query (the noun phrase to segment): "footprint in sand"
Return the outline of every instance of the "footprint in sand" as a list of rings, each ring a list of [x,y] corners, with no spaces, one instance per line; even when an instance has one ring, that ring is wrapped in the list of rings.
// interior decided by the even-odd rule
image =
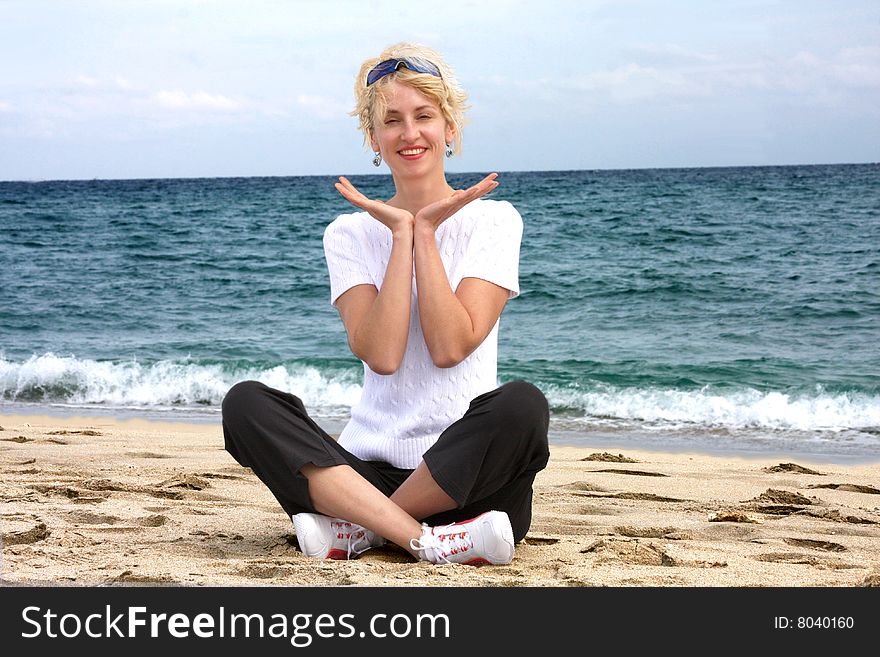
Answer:
[[[74,511],[66,513],[66,517],[76,526],[87,526],[110,525],[121,531],[132,531],[163,526],[169,522],[169,517],[159,514],[153,514],[137,518],[125,519],[113,515],[88,511]]]
[[[274,565],[266,565],[250,564],[236,569],[232,572],[236,575],[252,579],[280,579],[294,574],[295,570],[291,567]]]
[[[734,510],[720,510],[709,515],[708,522],[721,522],[742,523],[759,524],[763,521],[752,517],[740,511]]]
[[[631,540],[621,539],[600,539],[583,549],[581,553],[596,554],[598,563],[622,563],[630,565],[658,566],[721,567],[727,567],[726,562],[710,562],[699,560],[685,560],[674,557],[660,547],[650,542],[643,542],[636,539]]]
[[[747,508],[769,515],[790,515],[801,512],[807,507],[817,503],[816,498],[811,499],[795,492],[773,489],[767,489],[765,492],[747,502]]]
[[[66,514],[67,518],[75,525],[114,525],[122,520],[115,516],[109,514],[97,513],[89,511],[73,511]]]
[[[880,489],[865,485],[849,484],[843,483],[845,484],[821,484],[811,485],[806,488],[812,489],[817,488],[821,488],[869,494],[880,494]]]
[[[824,476],[823,473],[809,469],[794,463],[780,463],[779,465],[763,468],[762,471],[769,473],[789,472],[803,474]]]
[[[820,569],[833,569],[831,570],[861,568],[862,566],[843,562],[823,557],[800,553],[788,552],[784,553],[769,553],[756,555],[752,558],[758,561],[776,563],[799,564],[813,566]]]
[[[580,461],[599,461],[606,462],[629,463],[635,463],[640,462],[635,459],[630,458],[620,454],[615,455],[607,452],[603,452],[601,453],[594,453],[584,458],[580,459]]]
[[[668,475],[656,472],[636,470],[607,468],[609,469],[603,469],[591,470],[588,472],[606,473],[621,474],[638,476],[657,477],[667,477]]]
[[[13,513],[0,515],[0,523],[3,529],[2,536],[3,545],[7,546],[36,543],[47,538],[51,533],[44,522],[37,516],[26,514]]]
[[[597,515],[601,516],[614,515],[620,515],[620,510],[595,505],[575,504],[572,508],[568,508],[568,505],[557,507],[557,511],[568,514],[588,515],[593,516]]]
[[[532,530],[539,533],[567,536],[581,536],[592,533],[598,522],[587,518],[553,512],[545,514],[543,518],[535,519],[532,524]],[[600,509],[593,509],[594,513],[588,513],[584,515],[612,515]]]
[[[690,533],[675,527],[647,527],[619,526],[614,528],[615,533],[630,538],[652,538],[670,540],[687,540],[691,538]]]
[[[782,539],[786,543],[798,547],[803,547],[832,552],[840,552],[847,551],[846,547],[838,543],[812,539],[804,539],[789,537]]]
[[[135,524],[144,527],[157,527],[162,526],[169,522],[169,518],[167,516],[159,514],[153,514],[134,520]]]
[[[805,506],[814,504],[814,501],[807,497],[795,492],[773,489],[767,489],[765,492],[749,501],[753,502],[762,503],[790,505],[801,505]]]
[[[201,473],[196,473],[196,476],[199,477],[211,479],[234,480],[245,480],[246,478],[239,475],[234,475],[222,474],[210,472],[205,472]]]
[[[142,486],[125,484],[108,479],[89,479],[84,481],[80,482],[80,486],[89,490],[95,491],[125,492],[146,494],[155,497],[174,499],[183,499],[183,493],[177,490],[170,490],[153,486]]]
[[[609,491],[604,488],[588,482],[582,481],[576,481],[570,483],[557,486],[554,488],[564,491],[571,491],[580,493],[583,492],[598,492],[603,493]]]
[[[873,573],[868,575],[864,578],[860,584],[860,586],[865,587],[880,587],[880,573]]]
[[[84,430],[58,430],[47,432],[47,435],[74,435],[97,436],[101,436],[102,434],[95,430],[91,430],[88,429]]]
[[[542,546],[553,545],[558,543],[560,539],[556,537],[548,536],[540,536],[531,534],[527,534],[522,543],[525,545]]]
[[[652,501],[659,502],[671,502],[678,503],[691,501],[686,499],[667,497],[649,493],[631,492],[623,492],[607,496],[612,498],[632,500]]]
[[[874,525],[880,524],[878,521],[858,516],[850,515],[845,513],[841,513],[839,509],[817,509],[807,508],[802,511],[803,514],[818,518],[835,522],[840,522],[853,524]]]
[[[118,584],[142,583],[149,584],[175,584],[179,581],[169,576],[163,575],[141,575],[129,570],[127,570],[105,581],[107,585]]]
[[[91,504],[102,503],[110,496],[110,492],[99,492],[76,488],[72,486],[60,485],[32,484],[28,486],[46,496],[58,496],[67,498],[76,504]]]

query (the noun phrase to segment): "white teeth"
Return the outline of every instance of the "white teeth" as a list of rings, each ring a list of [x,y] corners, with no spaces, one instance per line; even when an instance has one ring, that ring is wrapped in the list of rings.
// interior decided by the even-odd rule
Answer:
[[[399,152],[403,155],[416,155],[422,152],[427,149],[420,148],[418,149],[410,149],[402,150]]]

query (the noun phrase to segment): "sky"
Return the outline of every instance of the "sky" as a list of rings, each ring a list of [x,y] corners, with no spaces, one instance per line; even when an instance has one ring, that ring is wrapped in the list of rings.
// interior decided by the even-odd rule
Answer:
[[[880,162],[880,3],[875,0],[570,0],[447,0],[439,3],[369,0],[0,0],[0,180],[386,174],[385,166],[375,170],[353,117],[353,83],[361,62],[400,40],[421,43],[441,51],[469,95],[470,112],[463,134],[463,154],[448,162],[447,170],[468,172]]]

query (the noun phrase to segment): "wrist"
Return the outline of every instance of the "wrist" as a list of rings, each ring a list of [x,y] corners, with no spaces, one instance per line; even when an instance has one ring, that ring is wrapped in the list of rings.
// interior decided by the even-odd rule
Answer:
[[[405,222],[391,229],[392,237],[393,240],[401,240],[412,241],[414,232],[414,228],[412,222]]]
[[[433,242],[435,238],[436,227],[425,221],[416,221],[414,227],[414,239],[419,240],[429,240]]]

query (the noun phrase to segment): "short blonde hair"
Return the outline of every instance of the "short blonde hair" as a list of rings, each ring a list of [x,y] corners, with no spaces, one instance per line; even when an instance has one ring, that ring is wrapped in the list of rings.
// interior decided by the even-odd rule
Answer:
[[[467,95],[460,86],[453,71],[438,52],[425,46],[404,42],[388,47],[379,56],[365,60],[360,68],[354,87],[356,106],[350,115],[358,117],[359,127],[364,136],[364,143],[368,146],[377,118],[383,115],[388,103],[386,91],[391,80],[397,80],[414,88],[436,103],[447,123],[454,127],[454,152],[459,155],[461,149],[462,133],[465,117]],[[441,77],[416,72],[403,67],[385,76],[368,87],[366,83],[368,73],[378,64],[388,59],[409,57],[420,58],[432,62],[440,70]]]

